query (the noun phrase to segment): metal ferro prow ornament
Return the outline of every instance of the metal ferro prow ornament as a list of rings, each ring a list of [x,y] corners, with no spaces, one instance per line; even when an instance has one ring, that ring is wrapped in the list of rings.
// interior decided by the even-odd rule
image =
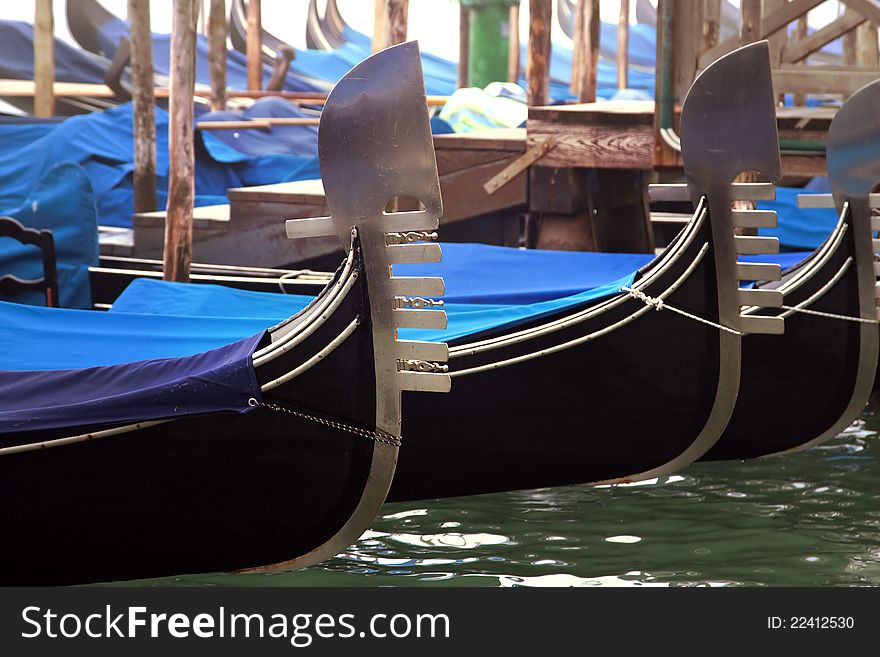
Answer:
[[[444,329],[447,321],[441,302],[429,298],[444,294],[443,278],[392,277],[391,264],[441,261],[439,244],[415,242],[410,239],[435,240],[442,204],[418,46],[416,42],[407,42],[378,52],[357,65],[336,84],[324,105],[319,130],[319,152],[322,176],[330,217],[287,220],[286,225],[288,238],[336,234],[347,249],[352,229],[357,231],[363,250],[371,307],[377,387],[377,428],[399,437],[401,426],[401,390],[447,392],[451,379],[445,372],[448,350],[445,344],[397,340],[397,328]],[[417,199],[425,209],[412,212],[386,212],[389,203],[400,196]]]
[[[737,263],[737,254],[778,253],[778,239],[770,237],[736,236],[730,239],[735,223],[731,205],[733,199],[731,186],[738,174],[744,171],[758,171],[777,183],[781,175],[781,167],[768,41],[759,41],[740,48],[720,58],[704,70],[694,82],[681,109],[681,130],[682,156],[691,199],[696,205],[701,198],[706,197],[713,228],[713,237],[720,298],[735,290],[741,306],[779,306],[782,302],[780,293],[774,290],[738,290],[738,280],[767,279],[771,276],[755,276],[756,266]],[[784,325],[781,317],[742,316],[741,310],[726,304],[719,308],[719,323],[746,333],[782,333]],[[779,279],[779,266],[761,265],[761,271],[773,272],[772,278]],[[748,213],[736,213],[737,225],[747,226]],[[706,118],[717,117],[714,122]]]

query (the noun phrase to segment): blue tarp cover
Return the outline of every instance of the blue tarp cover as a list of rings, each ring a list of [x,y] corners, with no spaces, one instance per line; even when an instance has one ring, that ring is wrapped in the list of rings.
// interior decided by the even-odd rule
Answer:
[[[115,424],[225,410],[246,412],[250,397],[259,398],[259,388],[250,358],[268,323],[254,320],[151,316],[64,309],[52,309],[0,302],[0,340],[5,347],[0,351],[0,433],[99,424]]]
[[[395,274],[436,276],[443,275],[447,286],[445,309],[448,317],[447,330],[400,330],[401,337],[415,340],[448,341],[514,325],[618,293],[621,287],[631,285],[635,277],[635,268],[651,260],[649,255],[562,252],[508,249],[478,245],[445,244],[442,265],[394,266]],[[260,318],[269,325],[301,310],[313,298],[306,296],[244,291],[211,285],[182,285],[147,279],[139,279],[130,284],[114,304],[110,313],[123,313],[213,317]],[[808,254],[787,254],[778,260],[784,269],[802,260]],[[467,260],[465,254],[480,256],[484,251],[493,262],[488,266],[481,266],[478,258]],[[565,276],[572,276],[581,286],[575,289]],[[478,270],[484,273],[475,280],[471,278]],[[228,337],[233,340],[238,335],[233,332]]]
[[[813,189],[776,187],[776,201],[758,201],[757,209],[775,210],[778,215],[778,227],[773,229],[759,229],[759,235],[778,237],[782,248],[793,250],[804,249],[816,249],[823,243],[837,224],[838,217],[835,209],[803,209],[797,207],[797,194],[812,193]]]
[[[34,68],[33,26],[22,21],[0,20],[0,77],[21,80],[33,80]],[[108,63],[95,55],[79,50],[56,38],[54,44],[55,80],[64,82],[103,84],[105,71]]]
[[[88,267],[98,264],[99,259],[96,218],[93,197],[89,180],[82,168],[74,164],[67,163],[57,165],[50,169],[19,207],[3,212],[29,228],[52,230],[55,245],[59,292],[59,306],[90,309],[91,299]],[[12,274],[25,279],[40,279],[44,273],[40,251],[35,246],[25,245],[10,238],[0,238],[0,276]],[[21,303],[45,305],[45,296],[42,292],[28,291],[16,295],[12,300]]]
[[[74,162],[83,167],[93,188],[99,225],[130,227],[133,208],[132,174],[133,170],[132,104],[127,103],[107,111],[72,117],[56,125],[46,124],[27,125],[7,123],[0,124],[0,211],[7,211],[22,204],[52,166],[60,162]],[[195,161],[196,205],[222,204],[227,202],[226,191],[230,188],[321,177],[317,157],[285,154],[248,155],[210,134],[197,132]],[[156,164],[159,208],[164,208],[167,200],[168,170],[168,113],[157,107],[155,111],[157,132]],[[262,102],[254,105],[251,111],[257,113],[273,104]],[[307,149],[311,132],[305,129],[301,148]],[[251,148],[258,150],[254,136],[246,139]],[[278,132],[288,135],[287,129]]]

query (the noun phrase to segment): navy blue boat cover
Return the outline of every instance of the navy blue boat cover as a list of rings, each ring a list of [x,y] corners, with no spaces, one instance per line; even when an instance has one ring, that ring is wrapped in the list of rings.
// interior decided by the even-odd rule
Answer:
[[[33,26],[22,21],[0,20],[0,77],[10,79],[33,80],[34,75],[33,62]],[[105,71],[108,63],[99,57],[76,48],[55,37],[54,45],[55,79],[61,82],[103,84]]]
[[[107,424],[120,424],[218,411],[248,411],[248,399],[261,397],[250,357],[268,325],[262,321],[150,316],[69,309],[53,309],[0,302],[0,338],[4,346],[0,354],[0,433]],[[229,333],[237,334],[236,340],[228,340]]]

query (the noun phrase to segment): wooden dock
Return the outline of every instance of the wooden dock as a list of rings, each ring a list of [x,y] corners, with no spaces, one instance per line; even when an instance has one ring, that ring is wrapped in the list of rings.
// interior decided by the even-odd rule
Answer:
[[[229,204],[194,208],[193,216],[193,259],[198,262],[273,267],[297,264],[332,266],[341,249],[336,238],[314,238],[292,241],[285,238],[284,219],[325,215],[329,213],[321,180],[306,180],[227,190]],[[490,195],[482,185],[508,166],[526,150],[526,132],[523,128],[483,133],[436,135],[434,141],[444,207],[441,223],[443,239],[449,241],[474,241],[511,246],[516,245],[520,234],[519,216],[526,210],[528,173],[524,171]],[[166,213],[161,211],[136,214],[133,218],[133,229],[127,241],[120,233],[108,233],[102,237],[102,253],[106,255],[128,255],[140,258],[160,258],[163,251]]]

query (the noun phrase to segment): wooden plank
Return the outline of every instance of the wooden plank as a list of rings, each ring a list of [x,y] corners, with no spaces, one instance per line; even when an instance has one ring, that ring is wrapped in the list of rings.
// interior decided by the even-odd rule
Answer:
[[[552,121],[566,124],[589,125],[651,125],[653,121],[654,101],[609,101],[594,103],[585,103],[551,106],[529,107],[528,121],[535,120]]]
[[[196,125],[196,130],[220,130],[231,129],[235,130],[248,129],[261,129],[265,130],[270,129],[274,126],[317,126],[321,122],[319,117],[310,118],[306,117],[301,118],[297,118],[275,117],[277,118],[263,118],[250,120],[232,121],[199,121]]]
[[[762,18],[759,38],[765,38],[771,34],[783,28],[789,23],[808,11],[825,1],[823,0],[792,0],[783,7]],[[740,35],[727,39],[704,53],[699,58],[699,68],[703,69],[720,57],[736,48],[740,43]]]
[[[262,90],[262,33],[261,10],[261,0],[247,0],[247,26],[246,49],[248,90]]]
[[[552,136],[547,139],[536,143],[521,156],[511,163],[503,170],[484,184],[483,187],[487,194],[493,194],[541,158],[559,142],[556,136]]]
[[[785,63],[793,63],[800,62],[811,54],[855,28],[866,20],[855,12],[847,12],[842,16],[808,36],[787,43],[783,50],[781,60]],[[798,31],[802,30],[799,22]],[[802,31],[806,34],[806,29]]]
[[[193,96],[195,68],[196,8],[195,0],[174,0],[170,56],[171,67],[170,76],[169,135],[169,187],[163,258],[165,279],[171,281],[188,281],[192,254],[192,236],[194,185]]]
[[[530,119],[528,123],[528,146],[556,135],[559,140],[558,145],[538,162],[536,166],[641,169],[653,169],[654,134],[651,124],[644,124],[624,126],[584,125],[561,125],[556,122]]]
[[[227,56],[227,46],[226,7],[225,0],[210,0],[210,11],[208,24],[209,38],[209,61],[211,81],[211,102],[213,111],[226,110],[226,104],[227,68],[226,64]]]
[[[156,136],[154,108],[152,49],[149,0],[128,0],[128,15],[130,26],[131,79],[132,85],[134,149],[134,168],[133,175],[134,213],[155,211],[157,202],[156,191]]]
[[[525,152],[526,128],[509,128],[453,134],[434,135],[434,149],[472,149],[501,150],[521,152]]]
[[[776,93],[787,92],[839,94],[847,96],[855,92],[863,86],[880,78],[880,71],[876,70],[856,69],[847,69],[839,67],[829,67],[812,66],[799,68],[789,68],[783,67],[772,72],[774,89]]]
[[[54,52],[54,21],[52,5],[52,0],[36,0],[35,5],[33,52],[35,90],[34,91],[34,115],[40,117],[50,117],[54,115],[55,111],[54,82],[55,78]]]
[[[526,73],[527,93],[527,101],[530,106],[537,105],[546,105],[549,99],[549,69],[551,46],[550,30],[552,15],[552,5],[551,0],[529,0],[530,23]]]

